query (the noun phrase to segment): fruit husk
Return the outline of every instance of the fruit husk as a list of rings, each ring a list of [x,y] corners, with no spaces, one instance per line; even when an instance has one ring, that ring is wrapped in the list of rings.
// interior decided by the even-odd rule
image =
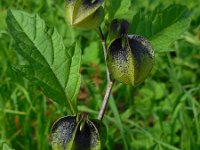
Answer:
[[[96,1],[92,3],[91,1],[83,0],[67,0],[66,3],[66,14],[67,18],[72,26],[76,27],[89,29],[96,28],[100,25],[104,18],[104,11],[102,6],[103,0],[96,0]]]
[[[76,116],[66,116],[61,118],[56,121],[52,127],[52,137],[51,142],[53,150],[100,150],[104,147],[107,136],[107,133],[105,125],[100,121],[95,119],[89,120],[88,117],[84,117],[84,115],[80,114]]]
[[[147,78],[153,67],[154,61],[154,52],[150,43],[147,39],[138,35],[125,35],[112,41],[108,48],[108,54],[107,59],[108,67],[113,78],[120,82],[124,84],[135,86],[140,84],[141,83]]]

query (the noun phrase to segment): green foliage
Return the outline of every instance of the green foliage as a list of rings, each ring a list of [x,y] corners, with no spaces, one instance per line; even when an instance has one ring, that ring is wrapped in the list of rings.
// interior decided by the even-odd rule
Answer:
[[[131,27],[131,31],[132,33],[141,35],[146,37],[149,38],[156,52],[163,52],[170,51],[169,47],[175,40],[179,39],[181,34],[186,31],[186,30],[189,26],[191,21],[187,7],[180,5],[170,5],[169,7],[163,10],[161,10],[158,8],[153,12],[147,15],[147,16],[140,12],[136,14],[133,18]]]
[[[125,0],[121,1],[117,0],[119,1],[113,0],[109,0],[111,1],[107,1],[108,9],[107,7],[108,11],[108,14],[110,22],[111,21],[114,19],[118,18],[119,20],[119,18],[123,19],[127,19],[127,16],[130,16],[132,12],[130,9],[131,5],[131,0]]]
[[[94,63],[98,64],[99,62],[98,51],[99,53],[98,48],[98,43],[96,42],[91,42],[89,46],[85,48],[84,52],[85,52],[82,56],[82,63],[85,64],[90,64],[91,62]]]
[[[128,15],[132,12],[130,10],[131,4],[131,0],[123,0],[122,2],[121,0],[120,7],[117,9],[115,10],[117,10],[115,14],[114,18],[126,18],[126,15]],[[113,1],[112,5],[114,3]]]
[[[45,24],[43,20],[37,15],[32,15],[19,11],[12,10],[8,12],[7,23],[8,27],[15,41],[15,45],[16,49],[29,63],[29,65],[24,66],[15,66],[14,69],[20,72],[24,75],[31,80],[37,80],[41,86],[47,96],[51,98],[57,102],[61,105],[68,103],[68,108],[70,108],[72,112],[75,112],[76,105],[75,98],[79,88],[80,84],[80,76],[79,71],[81,54],[80,49],[77,44],[71,47],[72,48],[65,49],[62,38],[56,30],[55,28],[48,28]]]
[[[3,150],[14,150],[10,148],[7,144],[3,144]]]

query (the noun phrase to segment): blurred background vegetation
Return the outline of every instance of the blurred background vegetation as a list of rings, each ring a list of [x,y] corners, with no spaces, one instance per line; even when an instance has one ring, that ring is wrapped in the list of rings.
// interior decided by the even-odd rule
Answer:
[[[153,11],[156,7],[165,8],[173,3],[186,5],[190,9],[192,21],[189,30],[182,35],[171,47],[172,52],[156,54],[156,63],[151,75],[144,83],[137,87],[126,86],[119,83],[115,84],[106,115],[103,121],[107,125],[108,137],[105,149],[112,150],[112,149],[139,150],[149,149],[162,150],[200,150],[200,0],[172,0],[168,1],[156,0],[131,0],[131,16],[141,11],[147,14]],[[8,32],[5,20],[8,9],[14,8],[23,10],[33,13],[37,13],[46,21],[49,26],[55,26],[63,37],[66,46],[70,46],[76,39],[80,39],[83,53],[81,70],[82,78],[81,88],[78,96],[79,110],[89,112],[91,118],[96,118],[103,98],[104,91],[106,84],[106,77],[105,68],[101,43],[96,32],[92,31],[73,29],[65,22],[64,1],[60,0],[0,0],[0,149],[33,150],[47,150],[52,148],[49,145],[50,132],[51,126],[56,119],[69,114],[65,107],[59,106],[53,103],[41,93],[41,89],[12,71],[12,65],[24,61],[13,49],[13,41]]]

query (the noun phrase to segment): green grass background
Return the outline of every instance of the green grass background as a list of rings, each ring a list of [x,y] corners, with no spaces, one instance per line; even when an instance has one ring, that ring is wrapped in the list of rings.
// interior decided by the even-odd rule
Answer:
[[[144,150],[148,149],[157,150],[200,150],[200,46],[200,0],[173,0],[165,2],[161,0],[147,0],[143,1],[137,0],[132,0],[132,8],[136,12],[141,10],[148,14],[158,6],[165,8],[172,3],[184,4],[190,9],[192,20],[189,30],[182,35],[178,41],[171,45],[172,52],[156,54],[156,63],[151,75],[144,83],[137,87],[126,86],[119,83],[115,84],[106,115],[103,121],[107,125],[108,137],[105,149],[111,150],[115,149],[120,150]],[[13,48],[13,41],[7,29],[5,20],[8,9],[12,8],[24,10],[33,13],[38,13],[46,21],[49,26],[55,26],[63,37],[66,46],[72,44],[77,37],[81,40],[81,45],[83,52],[82,65],[81,69],[82,79],[81,89],[78,96],[79,110],[84,111],[89,113],[91,118],[96,118],[101,104],[106,83],[105,78],[106,78],[102,47],[99,38],[95,31],[79,30],[73,30],[67,25],[64,15],[64,1],[58,0],[0,0],[0,149],[9,149],[8,146],[12,149],[21,150],[47,150],[52,148],[49,146],[50,132],[51,126],[56,119],[70,113],[66,108],[53,103],[43,95],[40,88],[20,76],[12,70],[12,65],[25,61],[20,56],[16,54]]]

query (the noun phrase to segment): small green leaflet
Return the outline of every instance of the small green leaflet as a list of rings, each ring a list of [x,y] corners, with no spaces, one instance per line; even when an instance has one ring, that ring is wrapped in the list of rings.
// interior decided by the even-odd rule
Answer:
[[[61,105],[68,105],[74,114],[77,108],[75,99],[80,86],[80,74],[79,72],[81,60],[81,51],[78,44],[74,44],[71,48],[66,49],[63,43],[63,40],[55,28],[48,28],[43,20],[37,15],[33,14],[29,14],[21,11],[15,10],[9,10],[7,18],[7,25],[10,32],[15,41],[15,47],[16,51],[24,57],[30,64],[25,66],[19,65],[15,66],[14,69],[22,74],[27,78],[35,81],[43,88],[44,94],[53,100]]]
[[[181,34],[186,31],[189,26],[191,21],[188,10],[185,6],[179,5],[171,5],[165,9],[161,11],[158,9],[151,13],[146,15],[140,12],[136,14],[133,18],[131,26],[131,33],[136,34],[138,34],[144,36],[150,40],[156,52],[163,52],[170,51],[169,47],[172,43],[178,39],[179,39]]]

